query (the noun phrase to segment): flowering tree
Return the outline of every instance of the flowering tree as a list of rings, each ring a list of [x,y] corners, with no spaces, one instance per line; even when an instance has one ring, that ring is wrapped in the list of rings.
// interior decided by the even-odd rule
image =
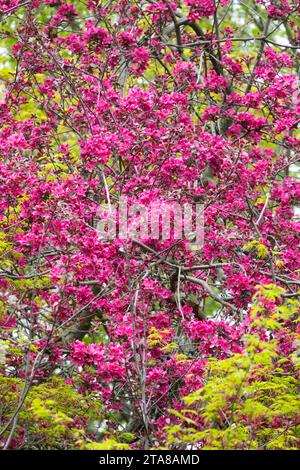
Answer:
[[[0,441],[2,448],[116,449],[185,448],[191,444],[199,448],[297,448],[299,444],[299,416],[297,412],[297,390],[299,342],[299,221],[297,213],[300,185],[298,180],[300,104],[297,73],[300,65],[299,0],[99,0],[64,2],[60,0],[0,0],[1,41],[0,164],[0,315],[1,335],[0,352],[1,384]],[[142,236],[105,239],[98,233],[99,206],[115,207],[124,196],[130,205],[142,204],[147,208],[155,203],[202,204],[206,237],[200,250],[191,239]]]

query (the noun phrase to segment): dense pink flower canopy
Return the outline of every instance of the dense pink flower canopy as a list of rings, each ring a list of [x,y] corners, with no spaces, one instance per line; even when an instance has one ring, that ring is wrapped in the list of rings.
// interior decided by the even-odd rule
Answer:
[[[243,335],[248,333],[253,299],[259,285],[273,284],[285,289],[286,298],[298,298],[300,278],[299,222],[298,211],[300,184],[298,177],[300,104],[298,71],[300,62],[299,0],[231,2],[227,0],[106,1],[0,0],[1,22],[0,36],[6,52],[0,66],[0,307],[1,341],[7,351],[0,367],[4,376],[22,379],[30,388],[59,376],[83,395],[95,393],[107,413],[106,426],[111,434],[122,424],[135,435],[131,448],[157,447],[165,442],[164,425],[178,422],[169,409],[181,410],[181,399],[204,385],[207,361],[211,358],[223,360],[244,351]],[[149,208],[153,203],[203,204],[204,242],[201,249],[193,249],[190,239],[153,239],[150,234],[138,239],[115,238],[109,241],[98,236],[97,225],[100,205],[116,206],[121,197],[126,197],[129,205],[142,204]],[[290,354],[296,344],[291,339],[299,327],[293,325],[277,332],[282,354]],[[21,425],[11,437],[4,433],[0,445],[15,449],[27,447]],[[268,330],[260,335],[268,341]],[[275,308],[271,301],[266,308]]]

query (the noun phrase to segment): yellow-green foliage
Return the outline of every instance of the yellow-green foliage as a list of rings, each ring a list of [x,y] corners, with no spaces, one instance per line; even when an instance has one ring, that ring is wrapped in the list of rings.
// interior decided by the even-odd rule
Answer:
[[[98,398],[91,395],[83,396],[73,389],[71,385],[67,384],[60,378],[53,378],[52,380],[41,385],[31,386],[18,417],[16,436],[25,433],[26,448],[35,449],[54,449],[77,448],[77,441],[84,438],[86,427],[92,419],[101,419],[103,410]],[[13,378],[0,377],[0,400],[1,404],[0,421],[1,429],[7,424],[14,414],[17,408],[24,384],[22,380]]]
[[[251,252],[255,253],[258,258],[262,258],[263,259],[267,257],[269,253],[269,251],[267,247],[259,242],[258,240],[253,240],[251,241],[243,247],[244,251]]]
[[[102,442],[89,442],[81,446],[81,449],[90,450],[126,450],[130,449],[130,446],[126,443],[122,443],[115,440],[116,439],[112,437],[106,439]]]
[[[245,350],[243,354],[235,354],[223,360],[211,359],[208,363],[205,386],[184,398],[184,408],[181,412],[172,411],[180,423],[167,427],[168,447],[183,448],[191,444],[204,449],[294,449],[299,447],[300,437],[299,366],[299,347],[299,337],[291,329],[286,331],[294,345],[293,351],[286,357],[279,352],[279,341],[274,334],[288,320],[291,326],[296,324],[300,305],[298,300],[287,298],[271,312],[265,308],[262,299],[273,301],[280,300],[284,290],[271,284],[260,288],[255,298],[251,314],[251,322],[248,333],[244,335]],[[260,329],[267,332],[268,338],[262,340],[259,334]]]

